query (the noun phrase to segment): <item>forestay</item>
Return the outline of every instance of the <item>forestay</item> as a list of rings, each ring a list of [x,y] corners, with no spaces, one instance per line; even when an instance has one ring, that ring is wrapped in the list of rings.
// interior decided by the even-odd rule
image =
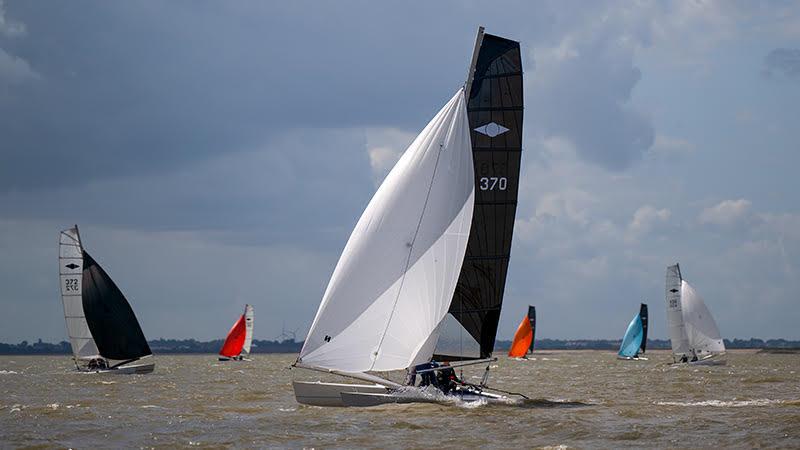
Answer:
[[[382,371],[402,369],[430,358],[438,336],[437,331],[450,305],[464,258],[474,207],[474,172],[466,107],[463,88],[457,92],[412,143],[380,186],[359,220],[346,245],[329,283],[298,359],[304,365],[350,372]]]

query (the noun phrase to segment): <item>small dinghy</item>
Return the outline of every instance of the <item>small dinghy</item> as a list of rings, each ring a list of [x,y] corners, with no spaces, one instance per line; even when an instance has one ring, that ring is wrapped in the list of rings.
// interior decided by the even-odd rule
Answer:
[[[529,306],[527,314],[522,320],[516,332],[511,346],[509,350],[508,356],[512,358],[527,359],[528,353],[532,353],[534,347],[534,343],[536,323],[536,311],[534,306]]]
[[[429,402],[424,393],[433,388],[445,399],[470,401],[501,399],[486,384],[500,315],[511,246],[518,191],[522,132],[522,69],[519,42],[485,34],[480,27],[467,80],[410,145],[378,189],[354,229],[337,264],[294,367],[359,380],[367,384],[294,381],[293,386],[298,403],[321,406],[371,406],[388,403]],[[478,386],[458,380],[453,368],[485,363],[484,379]],[[405,370],[403,383],[389,380],[384,373]]]
[[[244,312],[230,330],[222,347],[219,352],[219,361],[223,361],[238,360],[236,361],[249,360],[245,357],[250,355],[253,334],[254,316],[254,311],[252,306],[247,304]]]
[[[679,265],[667,266],[666,279],[666,289],[665,293],[668,323],[674,363],[679,364],[702,365],[725,365],[726,361],[722,357],[725,353],[725,346],[717,325],[707,307],[702,299],[682,276]]]
[[[648,323],[648,308],[646,304],[642,303],[638,314],[633,318],[628,327],[622,341],[618,354],[618,359],[631,360],[648,360],[642,356],[646,350]]]
[[[68,334],[77,369],[82,372],[97,373],[141,374],[154,371],[151,351],[131,306],[106,272],[83,248],[77,225],[60,233],[59,268],[61,292]]]

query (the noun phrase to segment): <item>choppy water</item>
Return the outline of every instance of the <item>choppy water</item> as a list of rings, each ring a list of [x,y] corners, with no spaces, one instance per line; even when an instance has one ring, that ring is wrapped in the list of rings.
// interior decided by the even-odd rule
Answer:
[[[73,372],[70,357],[0,357],[0,446],[117,447],[230,446],[253,447],[332,447],[451,448],[472,447],[528,448],[546,446],[587,447],[760,447],[765,446],[800,447],[800,355],[777,355],[735,351],[729,354],[727,367],[669,367],[667,352],[649,352],[650,362],[618,361],[610,351],[539,352],[533,361],[516,361],[501,357],[492,371],[491,385],[528,394],[533,400],[518,406],[476,405],[390,405],[373,408],[320,408],[297,405],[291,389],[293,355],[255,355],[252,362],[218,363],[213,355],[157,356],[156,372],[148,375],[92,375]]]

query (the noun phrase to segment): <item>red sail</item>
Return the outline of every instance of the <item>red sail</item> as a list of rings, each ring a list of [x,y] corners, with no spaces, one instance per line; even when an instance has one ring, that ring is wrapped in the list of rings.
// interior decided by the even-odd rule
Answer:
[[[510,357],[514,357],[518,358],[525,357],[530,347],[533,336],[533,331],[531,327],[529,318],[526,315],[523,319],[516,332],[510,349],[508,355]]]
[[[244,345],[246,334],[246,322],[245,317],[243,314],[230,330],[219,354],[228,357],[234,357],[240,355]]]

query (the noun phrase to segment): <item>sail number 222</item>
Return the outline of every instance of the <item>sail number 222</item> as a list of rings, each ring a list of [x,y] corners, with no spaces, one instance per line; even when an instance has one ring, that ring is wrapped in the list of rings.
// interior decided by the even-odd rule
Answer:
[[[499,190],[503,191],[507,189],[508,182],[506,177],[481,177],[479,180],[479,187],[481,191]]]

